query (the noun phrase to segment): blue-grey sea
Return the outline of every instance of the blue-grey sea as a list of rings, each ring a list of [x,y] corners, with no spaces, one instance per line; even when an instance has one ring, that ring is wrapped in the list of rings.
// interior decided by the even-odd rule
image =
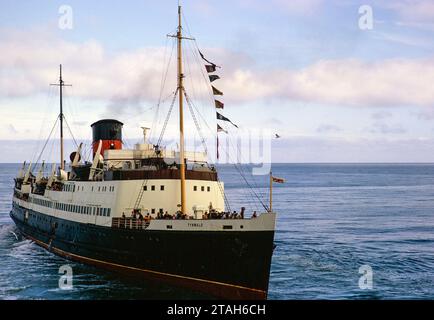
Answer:
[[[274,184],[274,209],[278,214],[275,242],[277,246],[274,253],[270,278],[269,299],[434,299],[434,164],[273,164],[273,175],[286,179],[286,184]],[[176,288],[124,277],[117,274],[62,259],[21,238],[9,217],[11,202],[13,179],[18,169],[17,164],[0,164],[0,299],[189,299],[203,297],[194,293]],[[243,171],[252,189],[247,185],[234,166],[222,166],[220,172],[232,210],[247,205],[247,211],[260,210],[261,206],[254,193],[266,203],[268,197],[268,176],[250,176],[250,168],[244,166]],[[73,290],[59,290],[59,267],[68,263],[73,269]],[[372,270],[372,284],[359,274],[359,267],[368,265]]]

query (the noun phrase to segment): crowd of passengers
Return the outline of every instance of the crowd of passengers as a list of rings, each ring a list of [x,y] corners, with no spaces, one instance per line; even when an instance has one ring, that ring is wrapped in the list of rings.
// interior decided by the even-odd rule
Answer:
[[[208,220],[209,219],[244,219],[245,208],[242,206],[240,213],[235,211],[231,212],[219,212],[211,208],[208,213],[208,210],[202,215],[202,219]],[[178,211],[173,215],[168,213],[167,211],[164,213],[160,211],[155,219],[164,220],[171,220],[190,219],[194,219],[194,217],[184,214],[180,211]],[[143,220],[147,221],[153,219],[154,219],[148,212],[145,216],[142,214],[140,209],[136,209],[132,211],[131,218],[139,220]],[[257,217],[256,211],[253,211],[252,219]],[[125,213],[123,213],[121,218],[126,218]]]

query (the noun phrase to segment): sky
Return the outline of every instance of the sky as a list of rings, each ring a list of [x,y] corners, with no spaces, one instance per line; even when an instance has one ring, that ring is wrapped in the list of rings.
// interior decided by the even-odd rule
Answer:
[[[270,140],[277,132],[282,138],[271,140],[271,161],[276,162],[434,162],[434,0],[361,1],[341,0],[231,0],[183,0],[184,34],[196,39],[184,41],[184,63],[186,91],[193,102],[202,135],[213,144],[216,124],[212,95],[197,49],[219,66],[216,73],[221,77],[212,84],[225,94],[219,98],[226,106],[221,112],[239,126],[239,131],[228,123],[221,124],[232,137],[262,130]],[[19,162],[37,158],[55,122],[58,111],[58,88],[49,85],[58,81],[58,66],[62,63],[64,81],[73,86],[65,88],[64,111],[68,124],[76,141],[91,140],[90,124],[104,118],[116,118],[124,123],[124,138],[132,144],[141,140],[141,126],[151,127],[151,141],[158,141],[176,84],[176,64],[172,38],[166,36],[177,30],[177,0],[82,1],[78,0],[46,1],[20,1],[0,0],[0,141],[5,151],[0,157],[0,162]],[[177,112],[172,113],[164,136],[167,141],[177,139]],[[200,140],[193,116],[186,114],[187,135]],[[48,154],[57,148],[54,141],[43,150]],[[70,142],[68,152],[74,148]],[[58,128],[54,126],[55,139]]]

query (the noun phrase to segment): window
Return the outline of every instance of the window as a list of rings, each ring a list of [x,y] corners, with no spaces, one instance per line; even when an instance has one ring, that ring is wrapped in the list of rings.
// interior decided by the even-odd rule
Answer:
[[[155,191],[155,186],[153,186],[155,185],[151,186],[151,191]]]
[[[205,191],[205,187],[203,186],[201,186],[201,190],[202,192]]]
[[[151,208],[151,213],[154,214],[155,214],[155,208],[153,208],[152,210]]]
[[[111,208],[108,208],[107,216],[110,217],[111,213]]]
[[[163,208],[160,208],[159,211],[162,215],[164,211]]]
[[[207,187],[207,192],[210,192],[210,186]]]
[[[195,191],[197,191],[197,186],[194,186],[193,189]]]
[[[166,186],[162,185],[160,187],[160,191],[164,191],[165,187]]]
[[[147,187],[146,184],[143,188],[144,191],[147,191]]]

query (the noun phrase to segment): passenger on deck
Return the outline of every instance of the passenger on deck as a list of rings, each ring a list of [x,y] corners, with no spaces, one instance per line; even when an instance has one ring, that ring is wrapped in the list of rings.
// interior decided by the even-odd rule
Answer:
[[[245,219],[244,218],[245,207],[243,207],[241,208],[240,217],[241,219]]]
[[[122,214],[122,218],[125,219],[126,217],[124,211]]]
[[[255,210],[252,216],[252,218],[256,218],[257,216],[257,214]]]

